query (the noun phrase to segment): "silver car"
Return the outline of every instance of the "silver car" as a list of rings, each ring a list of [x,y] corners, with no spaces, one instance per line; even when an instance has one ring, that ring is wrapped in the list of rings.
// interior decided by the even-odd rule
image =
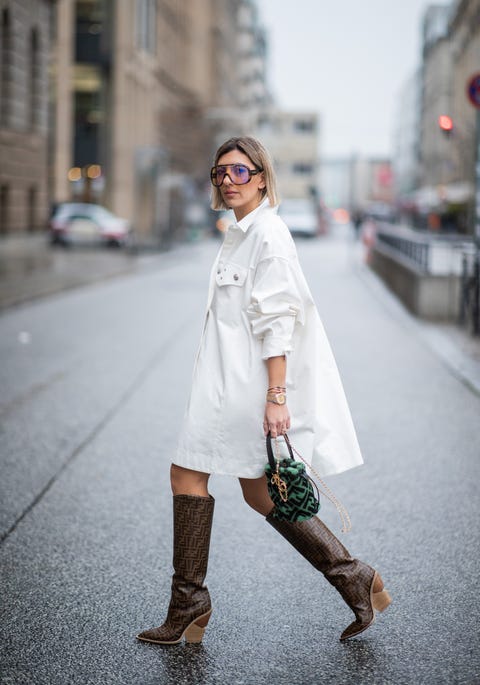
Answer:
[[[290,230],[291,234],[295,236],[314,237],[318,235],[319,231],[319,216],[312,200],[299,198],[285,199],[280,203],[279,210],[279,214],[285,222]]]
[[[67,245],[74,244],[102,244],[118,246],[126,246],[131,236],[131,227],[128,221],[115,215],[102,206],[93,203],[61,203],[55,210],[50,220],[50,239],[52,243]]]

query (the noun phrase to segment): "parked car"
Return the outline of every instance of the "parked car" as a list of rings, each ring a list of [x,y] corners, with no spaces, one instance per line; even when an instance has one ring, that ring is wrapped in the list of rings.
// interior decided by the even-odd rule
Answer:
[[[52,244],[61,244],[65,245],[78,244],[102,244],[120,246],[126,246],[131,236],[131,226],[128,221],[115,215],[102,206],[94,204],[72,202],[74,203],[62,203],[57,206],[50,220],[50,239]]]
[[[279,209],[279,214],[285,222],[290,230],[291,234],[295,236],[314,237],[319,234],[319,216],[312,200],[297,198],[283,200],[280,204]]]

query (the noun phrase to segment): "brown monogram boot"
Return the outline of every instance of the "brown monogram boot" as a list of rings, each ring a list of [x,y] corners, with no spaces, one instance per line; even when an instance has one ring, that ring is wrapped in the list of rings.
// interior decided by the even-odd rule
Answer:
[[[292,523],[275,519],[272,511],[265,519],[332,584],[355,614],[356,620],[345,629],[340,637],[342,641],[355,636],[367,629],[375,620],[375,610],[381,612],[389,606],[391,599],[379,574],[372,568],[358,559],[352,558],[346,549],[318,517],[314,517],[306,521]]]
[[[175,495],[173,499],[173,520],[174,524],[173,543],[173,560],[174,574],[172,578],[171,597],[166,620],[160,627],[144,631],[136,637],[141,640],[159,644],[178,644],[184,636],[187,642],[201,642],[204,632],[212,611],[210,597],[207,587],[203,585],[207,570],[210,539],[214,507],[214,498],[189,495]]]

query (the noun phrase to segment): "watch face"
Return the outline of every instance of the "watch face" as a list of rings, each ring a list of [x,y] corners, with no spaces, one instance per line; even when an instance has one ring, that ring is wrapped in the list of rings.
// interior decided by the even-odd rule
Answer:
[[[277,403],[281,405],[285,404],[286,399],[284,394],[277,394],[276,397]]]

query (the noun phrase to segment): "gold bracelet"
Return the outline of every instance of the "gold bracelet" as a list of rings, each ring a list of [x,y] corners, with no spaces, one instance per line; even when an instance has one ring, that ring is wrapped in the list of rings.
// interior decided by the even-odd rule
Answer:
[[[273,403],[279,405],[284,405],[286,402],[286,394],[282,392],[280,393],[276,393],[272,392],[274,393],[267,393],[266,400],[268,402]]]

